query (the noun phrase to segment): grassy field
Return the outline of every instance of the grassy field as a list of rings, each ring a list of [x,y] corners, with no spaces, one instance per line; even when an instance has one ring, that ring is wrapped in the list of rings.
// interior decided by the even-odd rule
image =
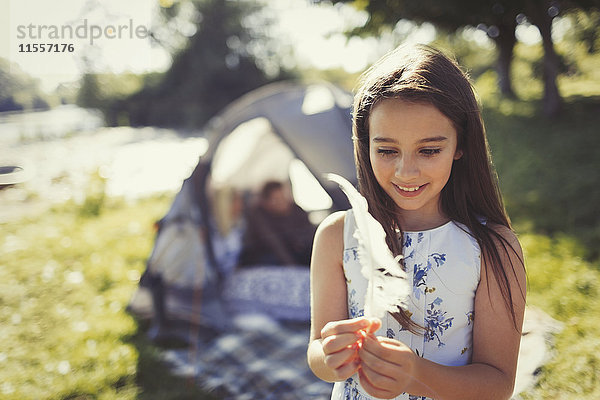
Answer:
[[[585,251],[574,239],[562,236],[553,239],[537,234],[525,234],[520,237],[525,253],[528,272],[528,304],[538,307],[564,324],[563,331],[554,338],[553,359],[543,367],[537,387],[524,398],[529,399],[600,399],[600,334],[597,328],[600,324],[600,264],[586,262],[583,257]]]
[[[517,45],[513,71],[513,84],[519,100],[502,98],[496,87],[496,77],[494,71],[488,71],[477,77],[475,85],[483,106],[483,114],[494,159],[508,210],[513,220],[522,226],[526,226],[539,233],[553,234],[563,232],[576,237],[586,248],[586,259],[597,259],[600,255],[600,214],[597,206],[600,202],[600,187],[597,173],[600,169],[600,136],[597,131],[600,124],[600,54],[582,56],[582,49],[574,48],[562,54],[568,54],[572,63],[577,63],[578,72],[568,76],[561,76],[558,82],[563,98],[563,112],[557,117],[545,117],[541,111],[542,84],[536,76],[535,60],[542,54],[540,47]]]
[[[164,214],[171,199],[161,197],[132,203],[105,201],[98,214],[90,216],[87,208],[69,203],[39,217],[5,224],[0,234],[0,331],[0,397],[7,400],[46,399],[209,399],[188,381],[171,377],[159,360],[158,350],[145,339],[142,327],[124,310],[137,284],[153,242],[152,223]],[[555,358],[543,368],[538,387],[525,398],[530,399],[600,399],[600,356],[597,351],[600,346],[600,313],[600,267],[583,259],[584,249],[573,239],[565,236],[552,239],[547,236],[530,233],[520,233],[527,260],[529,279],[529,304],[540,308],[564,323],[565,329],[555,337]]]
[[[66,204],[39,217],[2,225],[0,233],[0,376],[0,399],[108,399],[209,399],[189,381],[171,377],[159,360],[158,350],[146,340],[141,326],[124,310],[136,286],[153,242],[153,222],[164,214],[171,199],[163,197],[131,204],[92,199],[82,205]]]

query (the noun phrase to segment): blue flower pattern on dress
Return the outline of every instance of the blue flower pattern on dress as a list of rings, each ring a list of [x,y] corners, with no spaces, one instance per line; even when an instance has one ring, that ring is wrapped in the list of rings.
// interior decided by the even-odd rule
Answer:
[[[358,260],[358,248],[356,247],[352,247],[350,248],[346,248],[344,252],[343,258],[343,262],[346,263],[351,260],[355,261]]]
[[[364,316],[364,309],[360,308],[359,303],[356,299],[356,294],[357,296],[356,290],[352,289],[348,294],[348,309],[349,315],[351,318],[355,318],[359,317]]]
[[[403,262],[409,275],[413,275],[412,279],[413,289],[412,293],[414,313],[408,312],[418,324],[424,327],[424,333],[414,336],[410,345],[418,356],[429,358],[433,354],[457,354],[453,360],[468,360],[471,353],[471,341],[462,342],[455,333],[455,330],[472,329],[474,317],[473,302],[463,308],[457,308],[452,286],[445,286],[447,277],[465,273],[465,282],[470,282],[471,275],[456,268],[466,262],[477,272],[480,264],[471,263],[472,259],[479,260],[478,246],[474,245],[474,253],[469,252],[470,246],[465,253],[464,247],[456,246],[465,243],[452,239],[448,240],[446,233],[451,229],[457,238],[464,233],[454,225],[449,224],[436,231],[426,232],[405,232],[402,238]],[[348,291],[348,311],[351,318],[364,314],[364,289],[354,290],[354,281],[360,282],[359,265],[352,261],[359,261],[354,239],[350,240],[345,239],[350,246],[345,247],[344,256],[344,268],[351,267],[352,275],[347,277]],[[353,400],[374,399],[360,389],[359,381],[355,375],[340,385],[335,399]],[[405,341],[407,335],[406,330],[388,315],[389,322],[384,322],[385,329],[380,333],[388,338]],[[416,400],[430,400],[426,397],[402,393],[397,399]],[[443,241],[436,238],[443,236]]]
[[[343,397],[344,400],[371,400],[372,398],[364,395],[359,391],[357,382],[352,378],[348,378],[345,382],[344,392]]]
[[[433,266],[439,267],[443,265],[446,261],[446,254],[440,253],[432,253],[427,257],[427,261],[424,267],[422,263],[415,263],[413,266],[413,293],[416,299],[420,299],[420,296],[425,293],[427,280],[427,275]],[[411,259],[413,255],[412,253],[405,259]]]
[[[439,348],[446,345],[442,342],[441,337],[447,329],[451,328],[454,317],[446,317],[447,312],[446,312],[439,308],[443,301],[441,298],[437,297],[432,303],[430,303],[426,311],[425,324],[425,341],[428,342],[437,339]]]

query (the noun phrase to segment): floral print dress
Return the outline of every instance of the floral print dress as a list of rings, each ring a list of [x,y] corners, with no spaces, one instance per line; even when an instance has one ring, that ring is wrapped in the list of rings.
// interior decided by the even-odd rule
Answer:
[[[467,365],[471,360],[472,352],[472,331],[474,316],[474,299],[480,276],[480,249],[475,239],[467,233],[466,228],[460,224],[451,221],[441,226],[430,230],[418,232],[404,232],[403,237],[403,262],[412,286],[412,293],[408,310],[411,319],[425,329],[420,333],[414,334],[401,328],[400,324],[388,313],[382,320],[382,326],[375,335],[396,339],[406,344],[418,355],[440,364],[451,366]],[[367,288],[367,282],[360,272],[361,266],[358,259],[357,248],[358,244],[353,235],[356,226],[352,210],[348,210],[346,214],[344,226],[344,247],[343,262],[344,272],[347,283],[348,317],[353,318],[364,315],[364,301]],[[358,374],[342,382],[337,382],[334,387],[331,398],[337,400],[350,400],[373,399],[360,385]],[[405,393],[395,398],[410,400],[425,400],[425,397],[409,395]]]

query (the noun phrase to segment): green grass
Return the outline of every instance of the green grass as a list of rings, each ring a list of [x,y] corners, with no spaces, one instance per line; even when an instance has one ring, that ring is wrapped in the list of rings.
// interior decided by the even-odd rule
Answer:
[[[101,209],[94,209],[91,217],[85,205],[66,204],[36,218],[3,224],[0,233],[0,321],[0,399],[13,399],[209,399],[191,382],[170,376],[160,361],[158,349],[148,342],[137,321],[124,310],[138,282],[153,243],[153,222],[164,214],[170,202],[170,198],[162,197],[133,204],[104,200]]]
[[[484,113],[494,160],[509,213],[514,220],[522,224],[531,224],[536,231],[550,234],[566,232],[577,237],[589,248],[588,258],[597,258],[600,245],[600,215],[597,211],[600,203],[600,189],[597,174],[600,169],[600,135],[596,132],[600,122],[600,112],[594,112],[594,108],[600,111],[600,96],[596,98],[568,98],[565,107],[568,111],[564,116],[554,119],[543,118],[536,114],[529,116],[518,115],[510,109],[506,116],[501,108],[487,108]],[[505,102],[503,107],[520,109],[517,102]]]
[[[600,324],[600,221],[600,187],[597,173],[600,169],[600,136],[597,128],[600,124],[600,54],[586,55],[580,45],[557,50],[570,62],[574,72],[559,78],[558,85],[564,100],[562,115],[552,118],[545,117],[541,110],[542,84],[538,78],[540,46],[516,46],[513,68],[514,87],[519,99],[505,99],[496,90],[494,72],[488,71],[477,78],[476,87],[483,104],[483,113],[491,149],[508,211],[518,231],[528,233],[521,235],[528,271],[528,304],[539,308],[564,324],[563,330],[554,337],[553,359],[542,368],[536,387],[522,398],[529,399],[600,399],[600,334],[597,329]]]
[[[598,330],[600,320],[600,264],[584,261],[584,250],[574,239],[564,236],[551,239],[546,236],[535,234],[525,234],[520,237],[525,252],[528,274],[528,304],[539,308],[564,324],[563,330],[554,337],[553,359],[542,368],[539,382],[531,392],[523,396],[526,399],[600,399],[600,334]]]
[[[36,218],[3,224],[0,234],[0,337],[0,399],[146,399],[209,399],[208,395],[195,388],[192,382],[170,376],[160,361],[158,348],[149,343],[140,324],[124,310],[135,288],[153,243],[152,223],[162,216],[170,203],[170,198],[161,197],[129,204],[107,199],[97,217],[82,217],[82,206],[65,205]],[[555,358],[543,368],[538,386],[524,397],[528,399],[597,399],[600,395],[600,356],[597,351],[600,345],[600,313],[600,267],[583,259],[584,249],[575,239],[564,236],[553,239],[539,234],[528,233],[520,235],[526,256],[529,279],[528,303],[545,311],[565,325],[564,330],[555,337]]]
[[[525,48],[520,44],[516,50],[514,81],[519,100],[501,98],[495,86],[496,79],[494,71],[489,71],[479,76],[476,81],[476,88],[483,104],[483,115],[494,160],[507,208],[513,220],[538,232],[552,235],[561,232],[577,237],[587,248],[585,258],[597,259],[600,255],[600,214],[597,209],[600,202],[600,187],[597,173],[600,169],[600,136],[598,132],[600,121],[600,54],[576,58],[580,73],[561,77],[558,84],[564,99],[562,115],[551,118],[544,116],[541,110],[542,84],[535,76],[531,64],[541,50],[535,47]]]

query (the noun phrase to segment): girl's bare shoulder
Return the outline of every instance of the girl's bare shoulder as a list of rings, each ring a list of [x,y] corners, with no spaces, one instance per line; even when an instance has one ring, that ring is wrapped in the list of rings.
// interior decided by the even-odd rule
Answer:
[[[340,225],[343,229],[343,222],[347,211],[336,211],[329,215],[320,223],[320,227],[328,227],[333,225],[335,226]]]
[[[506,226],[498,224],[488,224],[489,228],[491,229],[509,244],[519,253],[522,253],[521,247],[518,238],[516,234],[513,230]]]
[[[343,247],[343,240],[344,220],[346,211],[339,211],[331,214],[322,221],[319,226],[315,235],[315,243],[320,245],[324,248],[335,249]]]
[[[522,289],[526,278],[523,251],[516,233],[511,229],[503,225],[493,224],[488,225],[499,237],[494,240],[498,252],[504,269],[513,270],[508,274],[509,280],[516,279]],[[487,263],[485,263],[487,268]]]
[[[323,234],[327,235],[338,234],[343,234],[344,220],[347,211],[338,211],[331,214],[324,219],[320,224],[317,230],[317,234]]]

